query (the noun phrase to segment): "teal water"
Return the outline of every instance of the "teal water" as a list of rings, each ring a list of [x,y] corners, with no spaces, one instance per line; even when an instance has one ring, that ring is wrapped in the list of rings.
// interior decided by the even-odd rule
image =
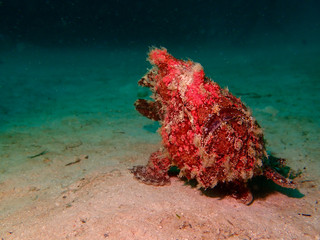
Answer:
[[[133,119],[139,121],[140,117],[133,108],[133,103],[139,94],[150,94],[143,89],[138,87],[136,83],[150,65],[145,61],[147,48],[124,49],[48,49],[26,46],[21,50],[13,49],[2,54],[0,69],[1,73],[1,93],[0,97],[1,121],[2,147],[9,148],[5,143],[12,133],[26,132],[33,134],[28,129],[64,128],[79,129],[74,134],[81,135],[81,126],[87,122],[98,122],[103,125],[110,121],[122,120],[129,130]],[[258,121],[264,127],[267,140],[271,149],[284,148],[289,152],[300,150],[297,155],[291,156],[296,160],[310,162],[309,156],[315,153],[314,162],[318,153],[320,116],[319,79],[319,49],[312,47],[293,46],[285,48],[283,47],[232,49],[207,46],[200,49],[185,48],[169,49],[167,50],[179,58],[189,58],[203,65],[207,75],[224,87],[228,87],[232,93],[239,97],[251,108]],[[62,123],[65,118],[77,118],[68,123]],[[142,131],[133,135],[141,139]],[[18,159],[10,160],[10,165],[14,165]],[[112,129],[117,130],[117,124],[112,124]],[[101,131],[109,131],[105,128],[101,127]],[[9,161],[4,158],[1,163]],[[9,149],[3,149],[3,153]]]

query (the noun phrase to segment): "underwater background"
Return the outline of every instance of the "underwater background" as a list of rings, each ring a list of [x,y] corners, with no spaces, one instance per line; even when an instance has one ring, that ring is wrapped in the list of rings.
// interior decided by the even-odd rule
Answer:
[[[228,231],[253,238],[278,239],[319,239],[319,225],[320,132],[320,2],[315,0],[245,0],[176,0],[123,1],[75,0],[0,0],[0,236],[4,239],[36,239],[41,236],[47,239],[89,239],[173,239],[194,236],[194,239],[224,239]],[[135,216],[135,200],[129,204],[124,200],[137,192],[146,191],[132,177],[126,168],[146,163],[150,154],[159,147],[161,139],[157,132],[158,124],[139,115],[132,106],[136,99],[150,95],[149,91],[137,86],[137,82],[152,66],[145,60],[151,46],[167,48],[169,53],[178,58],[189,59],[202,64],[206,75],[244,101],[264,130],[269,154],[287,159],[287,163],[291,168],[302,172],[298,195],[285,193],[258,198],[251,208],[253,213],[248,213],[245,207],[226,207],[210,198],[198,201],[210,201],[209,210],[218,204],[218,212],[229,211],[230,220],[222,217],[220,222],[233,221],[232,225],[225,224],[220,228],[228,230],[218,233],[210,227],[216,223],[202,225],[196,221],[197,209],[189,208],[188,201],[179,206],[184,196],[168,206],[159,202],[158,208],[152,209],[157,200],[152,197],[157,188],[152,189],[145,200],[135,199],[143,202],[143,206],[151,206],[144,212],[147,217],[142,222],[138,209]],[[106,208],[98,213],[87,209],[87,221],[95,231],[83,228],[83,221],[74,227],[71,223],[76,216],[63,214],[88,194],[93,202],[104,190],[95,187],[96,181],[106,184],[105,188],[115,196],[114,205],[98,202]],[[177,211],[185,211],[184,221],[194,222],[193,228],[183,225],[184,232],[175,232],[172,227],[162,233],[147,227],[147,222],[160,221],[160,216],[167,221],[167,225],[181,227],[182,215]],[[184,187],[177,181],[171,190],[161,190],[161,196],[171,196]],[[166,214],[173,212],[167,219],[157,211],[160,205],[167,208]],[[289,218],[288,229],[282,228],[284,221],[281,214]],[[267,216],[265,222],[256,214],[260,210]],[[90,186],[85,193],[78,190],[80,186]],[[244,219],[253,221],[245,227],[241,225]],[[108,228],[104,224],[108,221],[117,225]],[[46,227],[53,225],[52,229],[42,230],[45,222]],[[144,231],[131,233],[140,226]],[[90,222],[94,214],[98,220]],[[29,226],[40,226],[32,231]],[[76,236],[75,228],[82,233]],[[207,214],[208,209],[198,213]],[[256,230],[263,225],[265,230]],[[125,222],[124,228],[117,227]],[[288,211],[286,204],[292,204]]]

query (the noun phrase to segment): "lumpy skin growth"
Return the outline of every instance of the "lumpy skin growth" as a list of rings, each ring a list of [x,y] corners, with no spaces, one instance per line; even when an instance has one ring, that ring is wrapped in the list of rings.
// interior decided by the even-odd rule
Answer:
[[[251,204],[253,197],[247,186],[248,180],[255,176],[263,175],[284,187],[295,188],[295,184],[290,180],[282,176],[265,164],[267,156],[262,130],[246,106],[226,89],[222,89],[218,84],[207,77],[201,65],[197,63],[177,59],[170,55],[165,48],[152,48],[148,55],[148,60],[154,66],[137,84],[151,89],[153,101],[142,99],[138,99],[135,103],[136,110],[143,115],[161,123],[160,134],[162,138],[162,147],[150,156],[148,164],[144,166],[134,166],[131,170],[137,179],[147,184],[158,185],[165,185],[170,183],[168,171],[171,166],[177,166],[180,170],[179,176],[189,179],[196,179],[200,188],[214,188],[219,182],[232,189],[232,195],[246,204]]]

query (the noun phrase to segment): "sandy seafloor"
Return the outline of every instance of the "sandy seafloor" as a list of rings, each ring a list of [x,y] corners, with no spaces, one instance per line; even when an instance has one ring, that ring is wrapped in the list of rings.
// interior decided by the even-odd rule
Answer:
[[[205,194],[176,177],[172,177],[170,186],[160,187],[145,185],[134,180],[128,169],[134,165],[146,163],[150,154],[160,146],[160,136],[156,133],[157,125],[136,112],[132,104],[138,96],[146,96],[148,92],[137,86],[137,82],[151,66],[145,61],[148,45],[140,48],[62,49],[48,49],[21,44],[9,51],[2,51],[0,57],[0,239],[180,239],[320,239],[320,188],[320,48],[306,45],[234,49],[213,46],[201,47],[172,47],[167,50],[179,58],[189,58],[202,64],[207,75],[239,97],[251,108],[255,117],[264,129],[269,152],[276,156],[287,158],[292,169],[301,169],[303,173],[297,180],[300,191],[286,191],[266,182],[253,184],[255,191],[255,200],[249,207],[217,191],[211,191]]]

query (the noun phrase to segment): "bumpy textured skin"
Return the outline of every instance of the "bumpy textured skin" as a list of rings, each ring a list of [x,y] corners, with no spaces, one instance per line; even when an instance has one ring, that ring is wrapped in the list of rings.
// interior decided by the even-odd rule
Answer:
[[[294,183],[267,167],[262,166],[264,161],[267,157],[262,130],[243,103],[226,89],[221,89],[219,85],[205,76],[202,66],[189,60],[185,61],[174,58],[163,48],[159,49],[153,48],[149,53],[149,60],[153,67],[138,83],[142,86],[149,87],[153,93],[152,97],[154,101],[139,99],[135,102],[136,109],[143,115],[153,120],[160,121],[161,125],[159,132],[162,138],[162,148],[151,155],[147,166],[136,166],[131,170],[136,178],[147,184],[164,185],[170,182],[168,171],[171,166],[177,166],[180,170],[180,176],[189,179],[196,179],[201,188],[213,188],[219,183],[225,183],[234,189],[232,195],[240,199],[247,204],[252,201],[252,196],[246,185],[248,180],[257,175],[264,175],[282,186],[291,188],[295,187]]]

